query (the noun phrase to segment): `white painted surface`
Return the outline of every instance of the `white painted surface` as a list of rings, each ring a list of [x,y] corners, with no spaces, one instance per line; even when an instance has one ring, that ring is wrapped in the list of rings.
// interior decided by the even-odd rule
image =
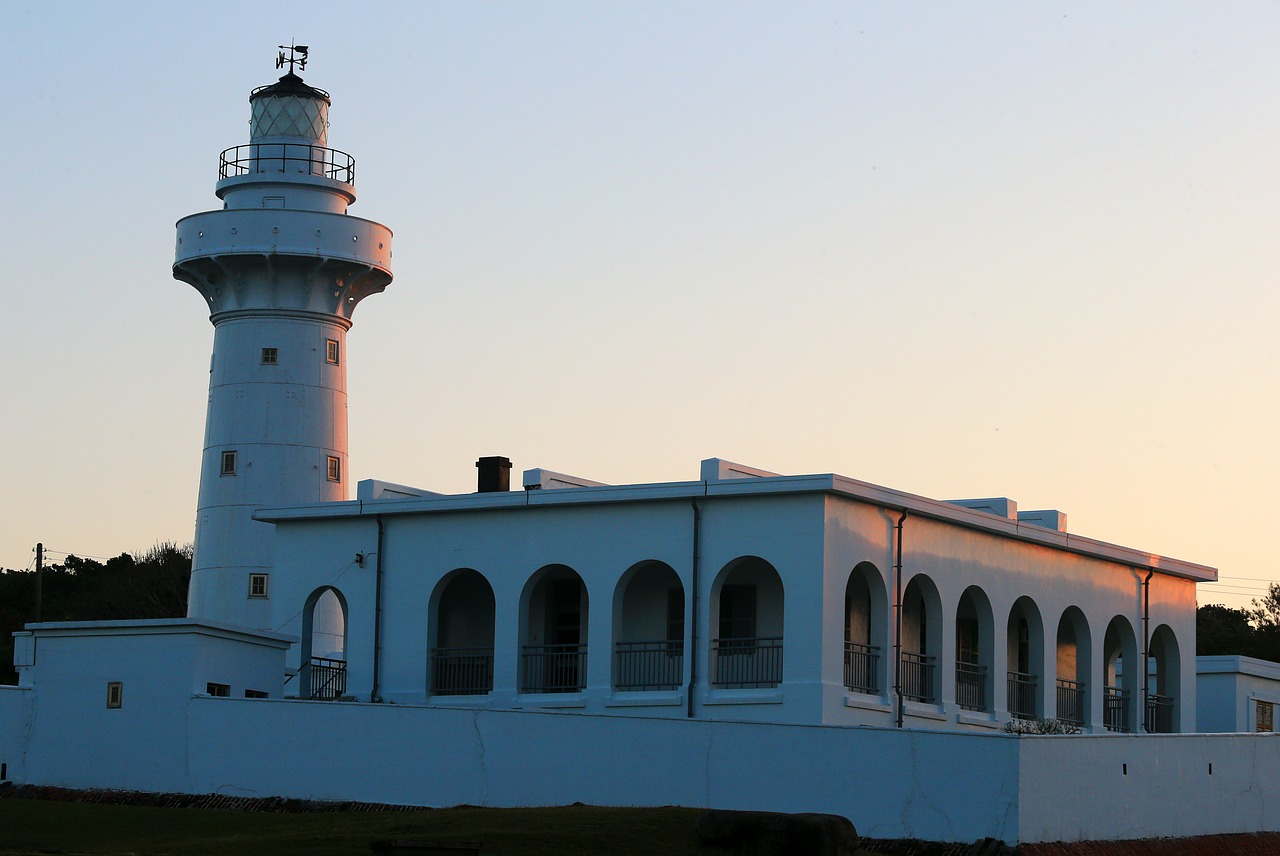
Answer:
[[[697,653],[694,706],[711,705],[720,718],[840,725],[892,725],[897,701],[893,688],[895,533],[900,511],[831,477],[761,477],[706,483],[600,487],[335,504],[262,511],[258,517],[276,522],[278,554],[267,625],[301,636],[301,607],[321,586],[334,586],[348,599],[348,694],[366,700],[373,691],[373,601],[379,572],[384,586],[378,695],[408,705],[427,702],[429,642],[436,634],[432,604],[445,577],[461,569],[475,570],[494,591],[494,691],[467,703],[499,708],[571,705],[586,712],[635,711],[644,698],[613,689],[614,644],[637,639],[635,626],[654,632],[665,620],[665,599],[650,592],[644,614],[614,608],[626,591],[631,570],[648,561],[670,566],[685,599],[685,616],[694,615],[694,502],[698,508],[697,639],[687,619],[683,650]],[[986,730],[1009,718],[1006,672],[1018,669],[1007,640],[1016,602],[1032,617],[1031,670],[1037,677],[1036,712],[1057,716],[1056,678],[1085,683],[1086,731],[1105,733],[1102,685],[1114,682],[1104,663],[1106,633],[1113,620],[1130,630],[1125,645],[1133,658],[1142,654],[1143,582],[1151,568],[1150,628],[1167,627],[1183,656],[1166,660],[1165,688],[1176,686],[1177,728],[1195,730],[1194,583],[1187,577],[1213,571],[1148,555],[1140,566],[1122,549],[952,505],[925,501],[911,508],[903,528],[903,589],[928,591],[927,653],[935,658],[937,701],[904,705],[907,725]],[[528,633],[530,579],[550,565],[566,565],[581,577],[588,593],[587,686],[572,699],[523,697],[518,691],[521,645],[541,641]],[[776,569],[781,587],[758,580],[757,635],[783,637],[783,678],[780,686],[728,691],[711,686],[711,640],[718,636],[719,590],[732,563],[755,557]],[[879,649],[877,694],[851,693],[844,681],[845,596],[856,567],[870,587],[869,638]],[[981,596],[980,647],[986,670],[988,709],[974,714],[959,707],[955,689],[956,619],[964,592],[971,588]],[[1078,617],[1080,665],[1060,675],[1056,636],[1064,615]],[[1142,687],[1135,674],[1128,685],[1130,728],[1141,728]],[[665,697],[646,712],[659,717],[681,716],[682,705]],[[356,565],[355,554],[376,555],[379,518],[385,531],[380,560]],[[686,707],[691,661],[685,657],[678,697]],[[919,649],[919,628],[904,631],[904,650]]]
[[[26,687],[0,685],[0,762],[6,766],[7,779],[21,782],[27,780],[25,761],[35,714],[32,691]]]
[[[1275,706],[1275,712],[1280,713],[1280,664],[1255,658],[1239,656],[1203,656],[1196,658],[1197,674],[1198,724],[1200,730],[1207,732],[1255,732],[1257,727],[1256,704],[1261,702]],[[1280,716],[1276,716],[1272,722],[1280,728]]]
[[[345,214],[356,196],[350,173],[326,168],[333,153],[325,149],[328,101],[322,93],[257,95],[252,102],[252,143],[232,152],[233,169],[216,184],[224,208],[192,215],[179,221],[173,275],[196,288],[207,301],[215,328],[188,615],[269,630],[267,602],[248,597],[249,574],[272,571],[274,538],[270,528],[252,519],[253,510],[266,505],[339,501],[349,497],[346,372],[346,334],[354,308],[363,298],[383,290],[390,281],[391,233],[384,225]],[[236,453],[235,472],[225,472],[223,454]],[[337,478],[330,478],[329,458],[338,461]],[[274,349],[275,361],[263,360],[264,349]],[[334,360],[328,350],[331,341],[338,351]]]
[[[1179,735],[1022,738],[1019,792],[1019,835],[1022,841],[1153,838],[1280,830],[1280,739],[1273,735]]]

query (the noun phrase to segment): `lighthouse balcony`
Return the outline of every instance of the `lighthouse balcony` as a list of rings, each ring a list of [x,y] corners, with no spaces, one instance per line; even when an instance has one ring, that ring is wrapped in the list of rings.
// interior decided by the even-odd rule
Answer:
[[[300,256],[349,261],[365,267],[382,270],[390,280],[391,230],[381,224],[348,215],[327,212],[286,209],[260,208],[211,211],[189,216],[178,221],[175,271],[194,260],[215,257],[247,255]]]
[[[219,180],[254,174],[295,174],[319,176],[347,184],[354,184],[355,172],[355,158],[344,152],[315,144],[280,142],[266,142],[238,145],[225,150],[220,154]]]

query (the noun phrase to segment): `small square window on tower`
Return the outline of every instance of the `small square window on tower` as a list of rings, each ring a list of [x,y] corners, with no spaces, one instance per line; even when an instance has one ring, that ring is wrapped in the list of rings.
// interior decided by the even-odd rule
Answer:
[[[339,365],[340,359],[340,350],[338,340],[330,339],[326,339],[326,362],[333,365]]]
[[[221,462],[220,475],[225,476],[233,476],[236,474],[237,452],[233,450],[227,450],[222,452],[221,457]]]
[[[251,598],[264,598],[268,597],[268,574],[264,573],[251,573],[249,577],[249,592],[248,596]]]
[[[122,682],[109,682],[107,688],[107,708],[112,709],[117,709],[122,708]]]
[[[206,687],[207,694],[214,697],[230,697],[230,686],[225,684],[209,682]]]
[[[261,351],[261,364],[266,365],[278,365],[278,348],[264,347]]]
[[[327,456],[327,477],[329,481],[336,482],[341,482],[341,463],[340,458],[333,456]]]

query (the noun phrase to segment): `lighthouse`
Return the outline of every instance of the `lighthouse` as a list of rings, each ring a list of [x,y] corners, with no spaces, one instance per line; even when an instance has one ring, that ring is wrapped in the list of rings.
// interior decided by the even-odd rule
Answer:
[[[188,610],[188,616],[268,630],[274,527],[252,519],[258,507],[346,500],[349,496],[346,337],[356,305],[369,295],[383,291],[391,280],[391,232],[385,225],[348,214],[355,199],[355,158],[327,145],[329,94],[302,81],[307,48],[284,47],[276,66],[289,68],[279,80],[250,93],[250,139],[221,152],[216,192],[223,207],[179,219],[173,277],[195,287],[208,304],[214,337]]]

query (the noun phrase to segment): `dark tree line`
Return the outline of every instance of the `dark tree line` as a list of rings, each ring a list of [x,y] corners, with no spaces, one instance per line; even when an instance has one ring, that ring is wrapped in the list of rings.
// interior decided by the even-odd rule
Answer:
[[[1219,604],[1210,604],[1197,609],[1197,655],[1242,655],[1280,662],[1280,583],[1271,583],[1264,598],[1253,600],[1250,608],[1234,608]]]
[[[190,545],[178,546],[172,543],[159,543],[144,552],[126,553],[103,562],[69,555],[63,563],[45,566],[42,576],[41,621],[100,620],[182,617],[186,614],[187,591],[191,568],[192,550]],[[13,633],[35,619],[36,575],[34,570],[0,570],[0,683],[16,683],[17,675],[13,667]]]

